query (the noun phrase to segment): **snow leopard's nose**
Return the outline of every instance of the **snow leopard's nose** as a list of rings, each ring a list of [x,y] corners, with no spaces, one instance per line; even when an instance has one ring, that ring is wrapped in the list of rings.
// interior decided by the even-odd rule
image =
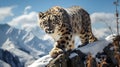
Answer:
[[[52,28],[48,28],[44,31],[49,34],[54,33],[54,32]]]
[[[51,31],[52,31],[52,28],[49,28],[46,30]]]
[[[46,27],[46,30],[51,31],[52,29],[52,27]]]

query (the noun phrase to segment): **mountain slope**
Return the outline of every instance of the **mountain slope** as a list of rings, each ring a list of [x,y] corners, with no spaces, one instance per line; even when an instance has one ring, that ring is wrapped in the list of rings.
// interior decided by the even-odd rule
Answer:
[[[21,62],[24,63],[25,67],[26,66],[32,62],[36,59],[46,54],[48,54],[48,53],[52,47],[52,45],[51,47],[52,42],[48,40],[44,40],[40,39],[32,34],[32,33],[24,31],[25,30],[20,30],[12,27],[6,24],[0,24],[0,35],[1,33],[0,38],[0,46],[1,48],[9,51],[15,55],[18,56]]]
[[[22,63],[19,61],[18,57],[12,54],[6,50],[0,49],[0,67],[10,67],[8,66],[15,67],[23,67]]]
[[[0,61],[0,67],[11,67],[9,64],[1,60]]]

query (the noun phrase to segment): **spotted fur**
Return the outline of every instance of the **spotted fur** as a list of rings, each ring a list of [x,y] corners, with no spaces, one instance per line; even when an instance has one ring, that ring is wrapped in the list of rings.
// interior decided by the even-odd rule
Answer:
[[[74,6],[70,8],[63,8],[59,6],[57,6],[50,8],[50,9],[43,13],[41,11],[39,14],[39,22],[40,26],[45,32],[53,37],[56,42],[54,45],[54,47],[50,53],[52,57],[56,57],[58,54],[62,52],[62,50],[72,50],[74,47],[74,36],[76,35],[80,37],[81,39],[82,44],[84,45],[89,43],[92,42],[96,41],[97,39],[93,34],[91,28],[91,22],[89,14],[83,9],[82,8],[78,6]]]

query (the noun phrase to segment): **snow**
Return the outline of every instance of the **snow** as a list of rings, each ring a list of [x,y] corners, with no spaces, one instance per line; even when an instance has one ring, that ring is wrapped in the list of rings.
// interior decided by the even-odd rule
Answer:
[[[98,41],[88,44],[87,45],[83,47],[77,48],[77,50],[79,50],[86,54],[87,54],[91,53],[94,58],[98,52],[103,52],[103,50],[107,45],[108,47],[109,42],[105,40],[101,40],[99,41]]]
[[[7,50],[13,49],[11,48],[15,48],[15,45],[11,42],[9,38],[5,40],[7,41],[4,43],[2,43],[4,44],[0,47]],[[9,46],[8,47],[8,45],[9,45]]]
[[[105,38],[105,39],[110,42],[113,42],[114,37],[115,39],[116,34],[112,34],[108,36]]]
[[[115,47],[110,47],[110,51],[111,49],[113,52],[114,48]]]
[[[37,60],[32,64],[27,67],[44,67],[48,64],[50,60],[52,60],[51,56],[49,55],[47,55]]]
[[[69,58],[72,58],[79,55],[75,53],[71,53],[73,54],[70,54]]]
[[[45,34],[43,38],[43,40],[52,40],[50,41],[54,42],[54,40],[50,35],[46,34]]]
[[[11,67],[9,64],[1,60],[0,61],[0,67]]]
[[[78,50],[79,50],[86,54],[87,54],[91,53],[94,58],[98,52],[102,52],[105,47],[109,45],[109,43],[113,42],[112,41],[112,38],[114,38],[114,36],[109,35],[111,36],[106,37],[105,40],[101,40],[88,44],[85,46],[78,48],[75,49]],[[30,65],[27,67],[45,67],[45,65],[47,65],[52,58],[48,55],[45,55],[47,56],[42,56],[44,57],[40,58]],[[69,58],[72,58],[78,55],[79,54],[73,53],[71,54],[70,54]],[[101,61],[100,60],[96,58],[97,61]]]
[[[117,35],[115,34],[113,34],[108,36],[104,39],[106,40],[100,40],[86,45],[86,46],[78,48],[76,48],[84,53],[88,54],[91,53],[94,58],[98,52],[103,52],[103,50],[107,45],[108,47],[109,43],[113,42],[113,38]],[[111,49],[112,51],[112,48]]]

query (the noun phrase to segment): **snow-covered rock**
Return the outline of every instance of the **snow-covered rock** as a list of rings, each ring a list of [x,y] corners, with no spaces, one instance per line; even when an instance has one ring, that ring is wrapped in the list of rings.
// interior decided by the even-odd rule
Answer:
[[[91,57],[97,57],[95,56],[99,53],[103,52],[103,49],[107,46],[112,42],[115,35],[113,36],[114,35],[111,35],[107,36],[104,40],[100,40],[86,45],[82,47],[76,48],[76,50],[80,50],[82,52],[86,54],[90,54],[89,53],[93,56]],[[34,62],[30,65],[27,67],[45,67],[45,65],[47,65],[50,60],[52,60],[50,56],[49,55],[45,55],[47,56],[42,56],[44,57],[40,58]],[[79,55],[75,53],[71,53],[69,57],[69,58],[73,58],[74,57]],[[47,61],[46,59],[47,57]],[[98,58],[96,58],[96,59],[97,59]]]
[[[108,36],[105,38],[105,39],[110,42],[112,43],[114,38],[115,38],[116,34],[112,34]]]
[[[76,53],[71,53],[69,57],[69,58],[73,58],[74,57],[79,55]]]
[[[78,50],[79,50],[84,53],[87,54],[91,53],[94,58],[98,52],[102,52],[105,47],[108,46],[109,42],[105,40],[101,40],[93,43],[88,44],[85,46],[78,48],[75,49]],[[51,59],[52,58],[48,55],[45,56],[35,61],[34,63],[29,66],[30,67],[45,67],[45,64],[46,66]],[[74,57],[79,55],[75,53],[71,53],[69,57],[69,58],[73,58]],[[46,59],[47,57],[47,61]]]
[[[86,54],[87,54],[91,53],[94,58],[98,52],[103,52],[103,50],[107,45],[108,47],[109,42],[105,40],[101,40],[99,41],[98,41],[91,43],[79,48],[76,49],[79,50]]]
[[[52,60],[51,56],[49,55],[47,55],[45,56],[41,58],[40,58],[30,65],[27,67],[44,67],[48,64],[50,60]]]

